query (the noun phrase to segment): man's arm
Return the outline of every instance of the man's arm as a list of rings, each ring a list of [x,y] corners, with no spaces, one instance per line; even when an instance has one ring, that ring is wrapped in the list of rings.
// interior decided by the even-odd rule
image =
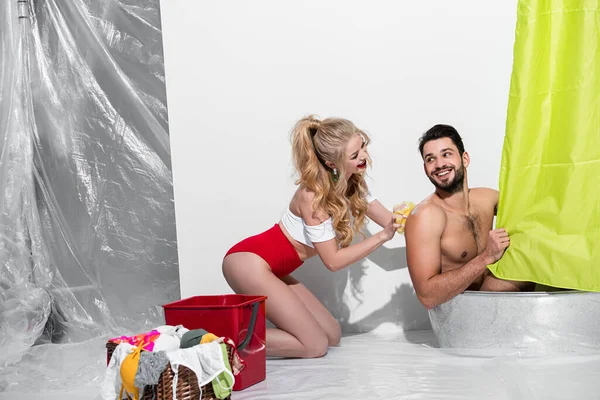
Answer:
[[[494,216],[497,216],[498,205],[499,199],[499,193],[497,190],[493,189],[489,189],[490,193],[489,195],[493,204],[494,208]]]
[[[428,310],[447,301],[466,290],[476,278],[480,276],[485,270],[487,265],[494,261],[485,252],[479,255],[461,267],[441,274],[441,238],[446,222],[446,215],[439,207],[427,204],[417,207],[407,219],[405,230],[407,259],[410,276],[419,300]]]

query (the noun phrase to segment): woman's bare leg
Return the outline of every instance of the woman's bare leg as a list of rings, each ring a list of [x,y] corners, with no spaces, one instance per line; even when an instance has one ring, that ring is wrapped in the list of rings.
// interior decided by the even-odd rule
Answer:
[[[267,295],[266,310],[267,318],[278,328],[274,329],[267,329],[267,356],[311,358],[326,355],[329,340],[327,335],[318,322],[295,292],[284,282],[275,276],[266,262],[256,254],[244,252],[230,254],[223,260],[223,273],[229,285],[236,293],[254,295]]]
[[[294,292],[300,299],[308,309],[319,324],[327,336],[329,346],[337,346],[341,339],[342,332],[339,324],[327,309],[304,285],[291,276],[289,275],[282,278],[282,279]]]

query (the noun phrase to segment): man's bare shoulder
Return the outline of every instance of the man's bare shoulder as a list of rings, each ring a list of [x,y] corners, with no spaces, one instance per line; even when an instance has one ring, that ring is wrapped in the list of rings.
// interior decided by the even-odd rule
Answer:
[[[470,195],[471,199],[475,201],[480,204],[485,204],[494,205],[498,203],[499,192],[495,189],[483,187],[476,188],[471,188]]]
[[[409,237],[411,231],[424,227],[434,232],[437,231],[443,231],[446,223],[446,214],[440,205],[436,204],[432,199],[427,198],[415,206],[408,218],[406,224],[406,232]]]
[[[491,188],[483,187],[477,187],[475,188],[471,188],[470,190],[471,196],[486,197],[490,198],[497,197],[499,193],[497,190]]]

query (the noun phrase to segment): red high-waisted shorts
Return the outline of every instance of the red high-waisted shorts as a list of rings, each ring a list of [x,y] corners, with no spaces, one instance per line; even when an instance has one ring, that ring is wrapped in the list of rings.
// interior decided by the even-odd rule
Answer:
[[[262,233],[245,239],[233,246],[226,254],[226,256],[233,253],[246,252],[254,253],[262,258],[270,267],[273,273],[278,277],[282,277],[290,274],[302,265],[303,263],[300,259],[296,250],[282,231],[279,225],[275,224],[272,228]]]

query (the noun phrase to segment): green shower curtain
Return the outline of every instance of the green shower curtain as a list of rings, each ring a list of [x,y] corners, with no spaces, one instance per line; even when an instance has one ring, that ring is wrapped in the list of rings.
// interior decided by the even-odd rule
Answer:
[[[508,111],[499,182],[500,197],[496,227],[505,227],[510,234],[511,244],[500,261],[488,267],[496,276],[506,279],[535,282],[556,287],[600,292],[600,0],[519,0],[518,13]]]

